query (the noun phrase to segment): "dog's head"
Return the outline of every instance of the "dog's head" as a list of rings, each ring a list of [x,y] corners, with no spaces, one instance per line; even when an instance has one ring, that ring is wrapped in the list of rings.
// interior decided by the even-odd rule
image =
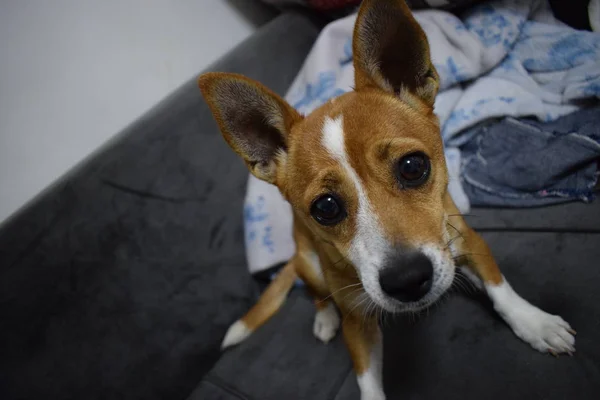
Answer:
[[[281,98],[260,84],[239,75],[209,72],[200,78],[199,84],[227,142],[242,158],[256,177],[276,185],[291,204],[297,217],[311,232],[352,264],[366,291],[376,304],[390,311],[416,310],[433,303],[450,285],[454,275],[454,264],[449,250],[445,208],[448,178],[438,120],[432,110],[439,83],[437,74],[431,62],[426,36],[403,0],[364,0],[359,12],[353,38],[355,90],[328,102],[306,117],[302,116]]]

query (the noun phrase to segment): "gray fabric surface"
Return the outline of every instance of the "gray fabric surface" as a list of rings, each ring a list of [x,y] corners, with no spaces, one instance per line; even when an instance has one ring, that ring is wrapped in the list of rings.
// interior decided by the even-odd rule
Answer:
[[[597,201],[591,204],[577,203],[571,203],[546,207],[522,209],[490,208],[474,208],[466,218],[470,225],[476,229],[483,230],[541,231],[574,232],[595,232],[600,233],[600,209],[599,202]]]
[[[386,331],[384,362],[386,385],[390,398],[436,399],[444,392],[444,399],[596,399],[600,390],[600,348],[596,342],[600,334],[600,313],[597,297],[597,289],[600,284],[600,272],[597,261],[600,257],[600,236],[547,233],[503,233],[484,234],[506,277],[523,297],[549,312],[562,315],[577,331],[577,352],[573,358],[566,356],[557,359],[546,354],[538,353],[516,338],[504,322],[492,313],[490,304],[479,296],[452,296],[449,301],[432,311],[429,316],[412,323],[409,318]]]
[[[336,395],[351,369],[350,359],[340,335],[330,343],[326,345],[317,340],[312,333],[314,314],[314,306],[311,300],[302,289],[294,289],[283,308],[264,326],[241,345],[226,351],[189,400],[212,400],[220,398],[224,389],[232,393],[244,393],[248,399],[331,399]],[[222,392],[215,391],[215,386],[220,387]]]
[[[523,297],[549,312],[561,315],[577,329],[577,352],[573,358],[565,356],[558,359],[537,352],[518,339],[493,310],[487,298],[473,289],[453,288],[446,299],[419,317],[403,316],[388,318],[384,328],[384,384],[389,399],[439,399],[443,392],[443,399],[564,399],[574,396],[578,399],[596,399],[600,389],[600,348],[596,342],[600,334],[600,312],[596,289],[600,284],[600,272],[597,262],[600,257],[600,234],[590,234],[489,232],[484,234],[506,277]],[[359,398],[358,387],[339,334],[328,346],[318,343],[311,333],[314,308],[305,294],[296,289],[288,303],[276,316],[241,345],[226,352],[189,400],[246,399],[323,399],[342,400]],[[598,211],[600,205],[596,202],[588,211]]]
[[[0,399],[181,399],[187,396],[220,355],[219,344],[231,320],[243,313],[256,299],[257,287],[247,273],[243,243],[242,206],[248,174],[244,165],[225,144],[194,81],[188,83],[128,129],[114,142],[13,218],[0,229]],[[302,14],[296,13],[280,16],[211,68],[239,72],[261,81],[283,94],[298,71],[322,25]]]

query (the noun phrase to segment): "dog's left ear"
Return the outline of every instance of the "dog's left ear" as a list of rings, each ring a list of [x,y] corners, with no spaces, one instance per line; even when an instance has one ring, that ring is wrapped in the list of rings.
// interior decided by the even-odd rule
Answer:
[[[258,178],[277,185],[278,169],[284,164],[288,143],[288,139],[292,126],[302,120],[301,115],[279,96],[258,82],[237,74],[212,72],[204,74],[198,79],[199,86],[218,124],[224,138],[229,145],[245,162],[250,172]]]
[[[431,61],[428,41],[426,36],[404,0],[363,0],[354,30],[353,45],[356,90],[367,88],[378,88],[405,98],[410,102],[406,92],[418,98],[432,108],[439,85],[439,77]]]

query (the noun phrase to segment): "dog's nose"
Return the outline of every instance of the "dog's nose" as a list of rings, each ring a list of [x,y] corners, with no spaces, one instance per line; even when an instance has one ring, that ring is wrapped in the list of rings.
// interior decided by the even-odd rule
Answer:
[[[418,300],[425,296],[431,288],[433,279],[433,267],[430,259],[423,254],[415,252],[396,257],[392,265],[380,272],[379,280],[382,290],[388,295],[402,302],[413,302]]]

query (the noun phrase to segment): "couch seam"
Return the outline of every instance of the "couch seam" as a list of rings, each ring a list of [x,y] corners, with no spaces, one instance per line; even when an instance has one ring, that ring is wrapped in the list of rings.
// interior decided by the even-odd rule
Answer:
[[[232,395],[241,400],[252,400],[252,398],[236,389],[232,387],[217,377],[213,375],[208,375],[204,377],[204,381]]]
[[[540,227],[538,228],[534,227],[530,228],[526,227],[474,227],[473,230],[480,232],[505,232],[512,233],[510,232],[519,233],[558,233],[581,234],[600,234],[600,229],[594,229],[560,228],[552,228]]]
[[[340,379],[339,377],[340,383],[336,385],[337,387],[332,397],[331,396],[331,400],[335,400],[338,396],[346,380],[351,373],[352,375],[353,370],[352,366],[351,366],[347,368],[345,373],[341,375]]]

